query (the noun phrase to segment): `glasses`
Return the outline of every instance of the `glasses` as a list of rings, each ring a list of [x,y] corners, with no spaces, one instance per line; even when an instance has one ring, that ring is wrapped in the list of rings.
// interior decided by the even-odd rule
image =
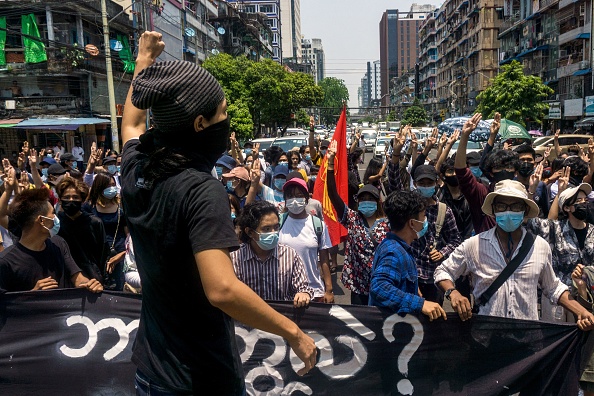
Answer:
[[[492,204],[492,208],[494,212],[503,212],[508,211],[508,209],[513,212],[524,212],[526,208],[526,207],[525,203],[521,202],[515,202],[517,203],[508,204],[510,205],[503,203],[496,203]]]

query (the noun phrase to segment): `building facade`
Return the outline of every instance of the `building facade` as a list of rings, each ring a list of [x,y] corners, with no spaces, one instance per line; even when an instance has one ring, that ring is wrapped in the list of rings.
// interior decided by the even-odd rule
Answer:
[[[296,63],[301,63],[306,65],[310,65],[310,73],[314,77],[316,84],[325,77],[325,58],[322,40],[317,38],[309,39],[302,38],[302,44],[301,48],[302,54],[301,61]]]
[[[302,51],[301,15],[300,12],[300,0],[280,0],[281,18],[282,57],[282,59],[290,59],[297,63],[301,63]]]

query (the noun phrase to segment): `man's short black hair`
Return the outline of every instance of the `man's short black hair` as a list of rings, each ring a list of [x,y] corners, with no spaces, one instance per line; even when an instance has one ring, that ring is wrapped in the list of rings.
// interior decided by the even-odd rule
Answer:
[[[395,191],[389,194],[384,204],[384,210],[390,223],[391,230],[396,231],[400,231],[410,219],[416,219],[419,213],[425,210],[426,206],[422,197],[417,191],[405,191]]]
[[[249,228],[253,230],[257,229],[263,217],[271,213],[279,215],[276,206],[269,202],[261,200],[262,201],[256,201],[245,205],[237,222],[237,223],[241,230],[240,237],[241,241],[248,244],[251,238],[245,233],[245,229]]]
[[[496,149],[490,153],[485,162],[485,171],[492,173],[492,169],[497,168],[499,169],[504,168],[513,167],[517,171],[519,170],[520,164],[519,158],[517,153],[513,151],[504,149]]]
[[[523,143],[514,149],[514,151],[519,155],[517,156],[528,153],[531,154],[532,158],[535,159],[536,155],[534,148],[533,148],[529,145],[525,143]]]
[[[551,166],[551,170],[553,173],[563,168],[564,164],[564,162],[566,158],[561,157],[557,157],[552,161]]]
[[[589,166],[587,162],[577,156],[569,156],[564,161],[563,166],[570,167],[570,178],[572,178],[579,182],[577,184],[581,183],[584,177],[588,175],[589,171]]]
[[[440,167],[440,174],[444,176],[445,176],[446,171],[456,168],[454,167],[455,159],[451,157],[445,160]]]
[[[9,216],[16,221],[20,228],[24,230],[30,228],[34,223],[38,216],[45,216],[48,212],[49,194],[49,190],[45,188],[40,189],[33,189],[25,190],[15,197],[9,208]]]

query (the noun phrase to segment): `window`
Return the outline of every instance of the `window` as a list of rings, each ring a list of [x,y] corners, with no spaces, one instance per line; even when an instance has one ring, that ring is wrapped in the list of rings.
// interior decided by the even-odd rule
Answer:
[[[259,12],[266,13],[276,13],[276,7],[273,5],[260,5],[259,8]]]
[[[244,5],[244,12],[249,13],[254,13],[256,12],[256,8],[255,5]]]

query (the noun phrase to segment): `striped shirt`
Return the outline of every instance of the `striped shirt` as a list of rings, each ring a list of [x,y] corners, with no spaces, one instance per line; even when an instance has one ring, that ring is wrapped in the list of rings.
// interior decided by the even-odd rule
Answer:
[[[557,304],[559,298],[568,288],[554,273],[552,265],[552,253],[549,245],[543,238],[536,236],[533,246],[526,257],[515,271],[495,293],[487,303],[480,307],[479,314],[483,315],[530,320],[538,320],[537,289],[541,288],[544,294],[553,304]],[[463,275],[469,275],[474,289],[473,293],[476,298],[480,297],[494,281],[507,264],[495,235],[496,227],[471,238],[462,243],[435,271],[435,283],[445,280],[454,281]],[[516,256],[527,232],[522,228],[522,237],[512,257]]]
[[[297,293],[308,293],[312,299],[314,291],[309,285],[307,274],[302,260],[294,249],[279,243],[264,262],[255,253],[249,243],[245,243],[237,250],[230,253],[235,272],[238,278],[247,285],[264,300],[292,301]]]

